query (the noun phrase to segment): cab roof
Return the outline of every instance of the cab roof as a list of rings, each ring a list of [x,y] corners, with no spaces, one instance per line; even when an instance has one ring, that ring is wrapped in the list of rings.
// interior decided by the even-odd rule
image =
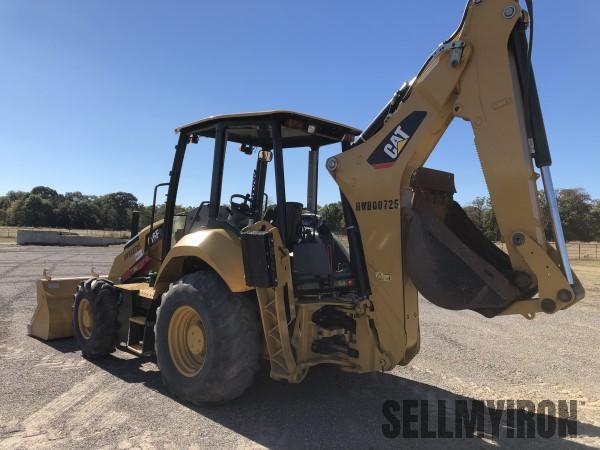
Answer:
[[[322,146],[342,141],[345,136],[356,136],[360,134],[361,130],[336,122],[310,115],[286,110],[275,110],[271,111],[253,112],[213,116],[175,128],[176,133],[184,133],[192,135],[214,138],[217,125],[224,124],[227,128],[227,141],[241,143],[271,149],[272,145],[271,133],[269,125],[275,121],[281,124],[282,148]]]

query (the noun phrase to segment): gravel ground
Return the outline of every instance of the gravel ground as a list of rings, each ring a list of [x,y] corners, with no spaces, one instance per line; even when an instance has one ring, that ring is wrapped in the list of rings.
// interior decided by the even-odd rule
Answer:
[[[588,291],[586,299],[570,310],[551,316],[542,316],[531,322],[519,317],[505,317],[488,320],[472,312],[447,312],[421,300],[422,351],[410,365],[382,374],[352,375],[327,367],[313,368],[304,382],[297,386],[273,381],[263,375],[248,393],[228,405],[196,408],[169,398],[163,388],[155,363],[120,351],[95,363],[82,358],[72,338],[48,343],[26,336],[26,326],[35,307],[35,281],[47,267],[55,277],[85,275],[93,265],[98,272],[106,272],[119,248],[63,248],[0,246],[0,448],[77,448],[288,447],[425,447],[429,448],[468,447],[600,447],[600,304],[600,267],[580,264],[575,267]],[[385,438],[382,433],[383,416],[382,405],[386,400],[427,400],[432,414],[441,399],[448,405],[448,423],[453,424],[455,400],[489,400],[512,399],[544,400],[577,399],[577,438],[524,439],[506,438],[506,421],[502,422],[499,440],[486,435],[469,439],[441,439]],[[436,430],[435,415],[428,428]]]

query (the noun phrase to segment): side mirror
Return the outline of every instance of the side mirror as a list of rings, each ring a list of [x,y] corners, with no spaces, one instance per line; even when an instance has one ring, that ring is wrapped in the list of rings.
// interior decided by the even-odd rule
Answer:
[[[254,146],[247,144],[240,144],[240,151],[248,155],[251,155],[254,149]]]
[[[272,161],[273,155],[272,151],[268,150],[261,150],[258,155],[259,159],[268,162]]]

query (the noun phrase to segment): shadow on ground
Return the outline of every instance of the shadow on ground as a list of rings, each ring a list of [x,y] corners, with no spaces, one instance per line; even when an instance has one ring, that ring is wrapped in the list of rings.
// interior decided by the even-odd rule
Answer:
[[[196,412],[257,443],[271,448],[308,447],[342,447],[346,448],[387,447],[501,447],[520,448],[526,445],[541,448],[588,448],[587,446],[558,436],[558,430],[549,438],[542,438],[537,427],[534,439],[517,437],[520,429],[526,436],[527,428],[518,426],[519,411],[488,409],[484,411],[486,436],[467,439],[449,438],[403,438],[400,422],[400,435],[393,439],[384,437],[382,426],[389,423],[382,411],[384,401],[395,400],[402,407],[404,401],[427,401],[429,408],[429,430],[439,433],[438,420],[438,401],[445,401],[447,430],[454,434],[456,402],[466,401],[469,406],[473,399],[430,385],[388,374],[346,374],[334,367],[322,366],[312,369],[302,384],[294,385],[269,379],[267,367],[258,377],[255,384],[240,398],[224,405],[212,406],[197,406],[184,402],[178,402]],[[142,383],[149,388],[166,396],[168,392],[162,384],[158,370],[141,370],[152,359],[142,358],[124,359],[112,355],[92,361],[95,365],[128,383]],[[571,425],[579,437],[600,438],[600,427],[575,420]],[[45,343],[62,352],[69,353],[78,351],[75,340],[69,339]],[[502,414],[498,438],[492,438],[490,416],[494,414]],[[541,421],[547,424],[554,421],[548,415],[532,414],[531,419],[536,427]],[[418,417],[411,427],[421,435],[419,416],[422,412],[422,406],[411,410]],[[514,426],[507,423],[506,416],[515,416]],[[402,408],[395,415],[402,422]]]

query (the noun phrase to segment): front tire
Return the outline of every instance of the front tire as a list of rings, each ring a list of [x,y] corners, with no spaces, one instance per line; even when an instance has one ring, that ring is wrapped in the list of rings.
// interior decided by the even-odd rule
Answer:
[[[118,313],[117,292],[111,283],[105,280],[92,278],[81,284],[78,289],[73,306],[73,333],[85,357],[92,358],[104,356],[113,352],[118,342]]]
[[[172,285],[162,297],[161,305],[157,310],[155,329],[155,351],[163,382],[172,395],[195,404],[225,402],[239,396],[253,383],[254,377],[259,368],[260,352],[260,324],[255,302],[243,295],[231,293],[221,278],[215,272],[201,271],[186,275]]]

